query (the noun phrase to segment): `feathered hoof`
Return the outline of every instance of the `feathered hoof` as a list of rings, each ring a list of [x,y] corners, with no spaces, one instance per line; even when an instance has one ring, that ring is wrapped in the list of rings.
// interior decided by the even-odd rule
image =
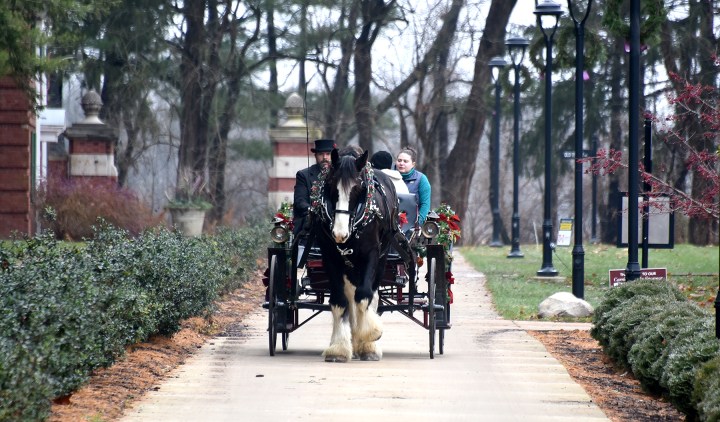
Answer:
[[[325,356],[325,362],[340,363],[344,363],[348,362],[348,358],[345,356]]]
[[[379,361],[382,357],[376,353],[366,353],[360,355],[360,360],[363,361]]]
[[[381,360],[382,356],[382,349],[374,342],[362,343],[360,348],[355,352],[358,354],[361,361],[377,361]]]
[[[353,356],[353,352],[350,348],[348,343],[348,347],[344,347],[339,345],[332,345],[327,349],[323,352],[323,356],[326,362],[338,362],[343,363],[351,360]]]

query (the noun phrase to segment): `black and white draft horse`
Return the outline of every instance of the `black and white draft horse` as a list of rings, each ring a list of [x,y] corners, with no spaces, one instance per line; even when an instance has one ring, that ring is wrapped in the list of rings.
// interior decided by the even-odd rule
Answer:
[[[380,172],[374,173],[368,163],[368,150],[358,158],[349,155],[339,156],[337,150],[331,152],[331,167],[321,188],[321,200],[319,224],[314,224],[317,243],[321,249],[323,265],[330,282],[330,306],[333,317],[333,326],[330,345],[323,353],[326,362],[346,362],[355,356],[363,360],[379,360],[383,354],[376,342],[382,335],[383,329],[377,310],[379,300],[378,287],[383,275],[388,251],[392,238],[397,232],[397,217],[398,209],[395,189],[388,177]]]

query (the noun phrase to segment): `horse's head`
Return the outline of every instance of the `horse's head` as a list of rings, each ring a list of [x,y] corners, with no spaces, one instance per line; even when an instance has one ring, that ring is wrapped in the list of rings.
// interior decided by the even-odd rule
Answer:
[[[358,208],[358,204],[363,202],[365,198],[364,192],[368,189],[363,182],[362,171],[366,165],[368,157],[368,151],[356,159],[350,155],[339,156],[337,150],[333,150],[331,154],[331,167],[326,183],[328,190],[330,203],[334,204],[334,215],[332,229],[332,234],[336,243],[341,244],[346,242],[350,238],[352,221]]]

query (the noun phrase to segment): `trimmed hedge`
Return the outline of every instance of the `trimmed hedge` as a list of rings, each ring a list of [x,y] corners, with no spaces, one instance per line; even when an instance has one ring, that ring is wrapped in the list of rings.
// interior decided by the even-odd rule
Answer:
[[[720,361],[720,341],[714,337],[714,317],[710,313],[684,298],[681,292],[671,284],[648,281],[635,281],[612,289],[595,312],[591,334],[603,347],[605,353],[622,366],[630,369],[646,390],[666,396],[677,409],[685,413],[689,420],[720,420]]]
[[[32,239],[18,240],[0,248],[0,403],[0,420],[43,420],[49,413],[51,399],[74,391],[87,379],[93,369],[109,365],[124,352],[125,346],[145,339],[154,334],[170,335],[178,330],[182,319],[207,312],[221,292],[232,290],[247,280],[257,266],[257,258],[264,244],[266,227],[258,227],[232,231],[226,230],[213,237],[187,238],[164,229],[146,232],[134,238],[124,231],[105,226],[97,229],[93,240],[84,245],[58,243],[50,233]]]
[[[695,377],[692,400],[696,404],[696,408],[701,420],[708,421],[720,421],[720,355],[703,364],[698,371]]]

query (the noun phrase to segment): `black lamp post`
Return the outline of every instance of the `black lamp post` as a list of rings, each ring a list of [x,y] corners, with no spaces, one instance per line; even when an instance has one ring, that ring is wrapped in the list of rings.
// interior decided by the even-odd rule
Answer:
[[[499,77],[500,71],[507,63],[502,57],[496,56],[491,59],[489,63],[490,68],[495,87],[494,133],[492,142],[491,169],[491,176],[490,180],[491,190],[491,201],[493,227],[492,234],[491,247],[499,247],[503,246],[500,236],[499,188],[499,172],[500,124],[500,79]]]
[[[639,143],[639,116],[640,76],[640,0],[630,0],[630,48],[629,71],[629,143],[628,166],[628,227],[627,231],[628,241],[628,260],[625,272],[627,282],[640,278],[640,264],[638,260],[638,222],[639,167],[639,153],[638,149]]]
[[[592,197],[591,236],[591,243],[595,244],[598,242],[596,229],[597,225],[597,175],[593,171],[592,180]],[[592,139],[592,156],[595,157],[597,156],[597,136],[593,134]],[[597,162],[597,158],[593,158],[592,163],[593,165]]]
[[[552,186],[551,179],[552,175],[551,168],[552,141],[551,136],[552,99],[551,95],[552,83],[552,42],[559,22],[559,18],[563,13],[559,4],[551,0],[546,0],[536,6],[535,13],[537,17],[537,24],[543,33],[546,49],[545,92],[545,166],[544,201],[543,242],[543,261],[541,269],[537,272],[537,276],[546,277],[558,276],[558,272],[554,267],[552,261],[552,249],[551,240],[553,224],[552,220],[550,191]]]
[[[574,24],[576,38],[575,77],[575,195],[574,199],[575,203],[574,224],[575,223],[572,272],[572,292],[575,297],[584,299],[584,262],[583,233],[583,192],[582,169],[583,165],[580,159],[583,152],[583,74],[584,40],[585,23],[591,10],[592,0],[588,0],[584,15],[579,20],[576,16],[570,0],[568,0],[568,10]]]
[[[518,199],[519,191],[519,176],[520,164],[519,141],[519,131],[520,109],[519,105],[520,95],[520,72],[526,49],[529,44],[527,39],[519,37],[512,37],[507,40],[506,43],[512,63],[515,78],[514,83],[514,111],[513,134],[513,202],[512,229],[511,250],[507,257],[510,258],[521,258],[525,255],[521,252],[519,239],[520,233],[520,223]]]

